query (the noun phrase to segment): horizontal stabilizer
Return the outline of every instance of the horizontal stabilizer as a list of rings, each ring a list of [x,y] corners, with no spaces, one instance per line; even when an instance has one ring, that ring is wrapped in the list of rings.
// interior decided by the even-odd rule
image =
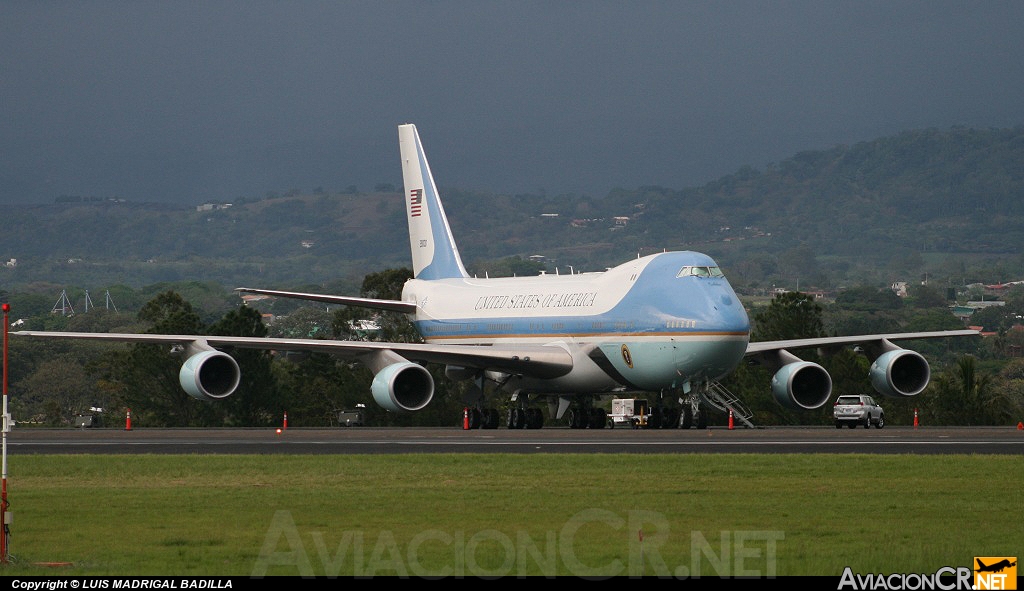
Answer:
[[[409,314],[415,313],[417,307],[415,303],[390,300],[319,294],[248,288],[236,288],[235,291],[239,292],[266,295],[271,296],[315,301],[333,304],[353,306],[399,312]]]

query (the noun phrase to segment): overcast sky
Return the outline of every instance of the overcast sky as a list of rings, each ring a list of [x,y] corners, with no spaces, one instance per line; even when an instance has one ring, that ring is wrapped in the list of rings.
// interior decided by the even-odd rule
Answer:
[[[1010,127],[1024,124],[1024,1],[842,1],[444,1],[117,1],[53,2],[0,0],[0,202],[52,202],[59,194],[196,203],[319,188],[334,192],[353,185],[366,192],[381,182],[402,185],[396,126],[416,122],[438,185],[503,193],[534,192],[604,195],[611,189],[655,185],[682,188],[699,185],[747,165],[760,168],[801,151],[847,144],[917,128]]]

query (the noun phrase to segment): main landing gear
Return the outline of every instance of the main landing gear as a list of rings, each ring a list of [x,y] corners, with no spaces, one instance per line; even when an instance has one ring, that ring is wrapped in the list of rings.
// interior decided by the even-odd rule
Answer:
[[[467,414],[466,418],[470,429],[494,429],[498,428],[500,421],[500,413],[497,408],[483,407],[469,407],[465,410]]]
[[[590,405],[582,405],[576,405],[569,409],[568,418],[568,423],[570,428],[577,429],[589,428],[590,429],[602,429],[606,427],[608,422],[608,417],[607,413],[604,409]]]
[[[530,406],[524,407],[514,406],[509,408],[507,415],[507,427],[510,429],[540,429],[543,425],[544,419],[542,409]]]
[[[543,427],[544,421],[544,415],[542,409],[531,405],[528,396],[522,396],[517,392],[513,394],[508,409],[504,412],[486,403],[492,397],[484,396],[483,387],[483,378],[481,377],[474,386],[469,388],[464,396],[464,400],[468,405],[465,410],[464,425],[470,429],[496,429],[503,422],[508,429],[539,429]]]

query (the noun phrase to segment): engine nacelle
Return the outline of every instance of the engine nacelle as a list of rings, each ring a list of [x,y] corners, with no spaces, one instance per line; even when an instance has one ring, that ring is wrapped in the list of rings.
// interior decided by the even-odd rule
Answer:
[[[184,391],[194,398],[205,401],[221,399],[228,397],[236,390],[240,382],[240,369],[236,361],[229,355],[223,352],[215,350],[206,350],[193,355],[186,360],[179,373],[179,382]]]
[[[376,374],[371,385],[371,392],[376,403],[387,410],[398,412],[406,412],[422,410],[431,400],[434,390],[434,382],[432,376],[425,368],[418,364],[406,361],[392,364],[387,366]]]
[[[907,397],[914,396],[923,391],[930,381],[930,367],[924,357],[917,352],[905,349],[895,349],[880,355],[872,364],[870,370],[870,378],[872,385],[876,391],[883,395],[891,397]]]
[[[801,410],[811,410],[819,408],[827,403],[831,395],[832,385],[831,377],[825,369],[816,363],[805,361],[789,363],[783,366],[774,375],[771,382],[772,394],[779,404],[790,409]]]

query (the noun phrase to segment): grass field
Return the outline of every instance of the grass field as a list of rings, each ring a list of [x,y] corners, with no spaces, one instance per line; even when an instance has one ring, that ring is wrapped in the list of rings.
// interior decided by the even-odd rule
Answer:
[[[1016,456],[827,455],[413,454],[340,456],[224,455],[46,455],[13,457],[9,463],[10,564],[0,566],[2,575],[377,576],[659,575],[680,577],[838,575],[848,566],[856,573],[932,573],[944,566],[970,566],[974,556],[1015,556],[1024,548],[1024,529],[1021,524],[1023,458]]]

